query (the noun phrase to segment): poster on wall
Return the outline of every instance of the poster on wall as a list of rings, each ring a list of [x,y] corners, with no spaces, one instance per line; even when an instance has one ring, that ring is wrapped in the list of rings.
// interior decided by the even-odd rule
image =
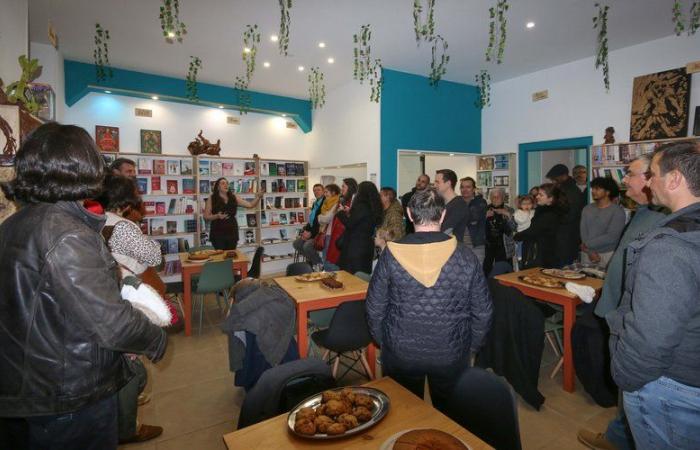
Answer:
[[[479,157],[478,160],[478,169],[476,170],[493,170],[494,168],[494,158],[492,157]]]
[[[119,128],[117,127],[96,125],[95,130],[95,140],[98,147],[102,152],[119,152]]]
[[[162,154],[162,146],[161,131],[157,130],[147,130],[141,129],[141,153],[158,154]]]
[[[486,187],[488,188],[493,186],[492,174],[493,173],[489,171],[486,171],[482,172],[477,172],[477,186],[480,187]]]
[[[679,68],[634,78],[633,86],[631,120],[630,141],[652,140],[679,137],[686,137],[688,129],[688,117],[690,96],[691,78],[684,68]]]

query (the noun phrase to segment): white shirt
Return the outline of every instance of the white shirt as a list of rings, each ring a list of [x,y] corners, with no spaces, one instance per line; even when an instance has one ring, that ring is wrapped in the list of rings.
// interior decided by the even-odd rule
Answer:
[[[514,219],[517,225],[517,232],[523,231],[529,228],[531,224],[531,221],[535,213],[534,209],[526,211],[519,209],[514,212]]]

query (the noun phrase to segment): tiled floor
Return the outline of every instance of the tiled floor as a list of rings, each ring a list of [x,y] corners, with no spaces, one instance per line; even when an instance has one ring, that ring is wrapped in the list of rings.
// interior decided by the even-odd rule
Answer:
[[[212,322],[221,321],[213,308],[208,323],[200,337],[196,333],[188,339],[182,334],[170,336],[169,347],[165,358],[156,365],[148,363],[149,383],[146,390],[151,393],[152,400],[138,411],[142,423],[164,426],[164,432],[158,439],[140,444],[130,444],[119,449],[140,450],[194,450],[225,449],[221,435],[234,431],[244,395],[243,390],[233,386],[233,374],[228,371],[227,339]],[[565,393],[561,387],[561,373],[551,381],[548,376],[554,356],[546,345],[539,387],[546,400],[540,411],[536,411],[518,399],[521,436],[524,450],[545,449],[560,450],[585,448],[575,439],[578,428],[585,427],[602,431],[615,413],[615,408],[604,409],[595,404],[578,384],[575,394]],[[360,376],[354,379],[349,376],[342,384],[362,383]]]

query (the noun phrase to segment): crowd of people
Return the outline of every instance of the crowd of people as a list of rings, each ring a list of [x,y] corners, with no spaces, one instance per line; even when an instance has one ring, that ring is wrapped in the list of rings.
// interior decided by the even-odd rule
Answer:
[[[627,196],[639,205],[629,221],[618,201],[620,189],[611,178],[594,178],[588,186],[583,169],[556,165],[546,174],[549,181],[518,197],[514,209],[509,206],[506,192],[494,187],[485,199],[470,176],[461,179],[450,169],[437,170],[434,181],[422,174],[411,191],[398,198],[395,189],[346,177],[341,184],[316,185],[307,223],[292,245],[316,269],[344,270],[370,280],[366,299],[367,323],[373,340],[381,347],[382,371],[421,397],[426,376],[435,408],[443,409],[460,374],[471,366],[491,329],[494,311],[487,280],[491,276],[530,267],[563,267],[577,261],[607,269],[607,277],[594,313],[608,323],[612,376],[622,392],[620,413],[603,434],[581,429],[579,439],[591,448],[700,449],[700,300],[700,145],[677,141],[631,162],[623,181]],[[136,423],[136,412],[146,376],[139,354],[157,363],[167,348],[165,327],[178,316],[163,300],[158,287],[148,288],[143,275],[162,261],[159,246],[139,231],[143,205],[136,188],[134,161],[119,159],[107,170],[89,133],[78,127],[52,123],[43,125],[27,138],[16,156],[16,177],[1,189],[22,207],[0,226],[0,355],[0,448],[57,448],[112,449],[120,442],[137,442],[158,436],[163,428]],[[220,179],[206,207],[205,217],[212,222],[212,242],[229,249],[237,242],[236,208],[256,205],[228,192],[226,180]]]

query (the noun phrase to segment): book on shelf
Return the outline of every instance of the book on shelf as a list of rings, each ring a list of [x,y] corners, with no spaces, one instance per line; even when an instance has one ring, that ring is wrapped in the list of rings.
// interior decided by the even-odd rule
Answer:
[[[282,227],[279,231],[280,237],[282,241],[289,241],[287,229],[283,228]]]
[[[137,170],[138,174],[147,175],[152,173],[152,162],[150,159],[146,158],[138,158],[137,161]]]
[[[297,213],[295,212],[290,212],[289,215],[289,222],[290,224],[294,224],[297,223]]]
[[[263,225],[267,225],[267,213],[264,211],[261,212],[260,220],[260,224]]]
[[[269,217],[269,223],[271,226],[280,224],[280,218],[278,213],[274,212],[270,212]]]
[[[182,186],[183,194],[194,194],[195,192],[195,186],[194,179],[192,178],[185,178],[183,179],[182,180]]]
[[[233,163],[231,162],[223,162],[222,165],[222,175],[225,176],[233,176],[234,172],[233,167]]]
[[[274,197],[265,197],[265,209],[272,209],[274,206]]]
[[[248,161],[244,163],[244,175],[249,176],[253,176],[256,174],[255,167],[255,162],[253,161]]]
[[[154,236],[158,235],[162,235],[165,234],[166,229],[165,220],[161,219],[151,219],[150,222],[150,234]]]
[[[302,224],[305,223],[305,213],[300,211],[301,212],[297,212],[297,219],[298,223]]]
[[[210,161],[208,160],[199,160],[199,175],[202,176],[209,176],[210,174]]]
[[[170,194],[178,194],[178,181],[176,180],[166,180],[167,189],[167,193]]]
[[[287,213],[285,212],[279,214],[279,221],[280,225],[286,225],[288,224],[288,220]]]
[[[268,163],[269,169],[269,175],[272,176],[278,176],[277,165],[275,162],[270,162]]]
[[[141,232],[145,235],[149,234],[149,220],[142,220],[139,224],[139,225]]]
[[[167,221],[166,224],[166,230],[167,234],[173,234],[177,233],[177,221]]]
[[[144,207],[145,215],[148,216],[155,215],[156,211],[155,202],[153,201],[144,201]]]
[[[160,175],[165,175],[166,173],[166,169],[165,160],[161,159],[156,159],[154,160],[153,161],[153,174]]]
[[[184,159],[180,161],[180,174],[183,175],[192,175],[193,173],[192,160],[188,159]]]
[[[269,169],[269,163],[267,162],[260,162],[260,176],[267,176],[270,174]]]
[[[297,180],[297,186],[296,188],[297,192],[305,192],[306,190],[306,180],[300,179],[301,180]]]
[[[253,227],[253,228],[257,226],[257,218],[256,214],[252,213],[248,213],[247,215],[246,213],[246,222],[248,227]]]
[[[210,172],[211,176],[221,176],[222,174],[222,162],[220,161],[211,161],[210,164]]]
[[[286,180],[286,191],[289,192],[295,192],[296,190],[296,186],[297,184],[295,180]]]
[[[185,197],[171,198],[170,200],[167,214],[171,215],[194,214],[194,200],[191,198]]]
[[[274,208],[279,209],[280,209],[284,206],[282,206],[282,201],[283,197],[279,196],[275,196],[277,197],[274,197]]]
[[[199,190],[200,194],[209,194],[210,192],[210,181],[208,180],[199,180]]]
[[[305,176],[305,168],[304,163],[296,163],[296,172],[297,176]]]
[[[180,166],[179,161],[175,160],[167,160],[166,165],[167,174],[170,175],[179,175],[180,173]]]
[[[284,208],[293,208],[294,206],[294,199],[290,197],[286,197],[288,198],[284,198]]]
[[[162,193],[161,180],[160,176],[152,176],[151,179],[151,194],[158,194]]]
[[[260,192],[264,192],[263,193],[267,192],[267,181],[263,179],[264,180],[260,180]]]
[[[138,177],[136,180],[138,193],[141,195],[146,195],[148,191],[148,179],[146,178]]]
[[[294,163],[287,163],[285,164],[286,170],[286,175],[289,176],[296,176],[296,164]]]
[[[269,192],[278,192],[278,186],[277,181],[271,181],[271,191]]]
[[[277,166],[277,175],[280,176],[285,176],[287,175],[286,170],[286,164],[284,163],[278,163]]]
[[[243,176],[245,170],[244,163],[240,161],[235,161],[233,167],[234,172],[233,175],[236,176]]]
[[[155,215],[161,215],[159,216],[166,215],[166,211],[165,202],[155,202]]]
[[[308,207],[308,197],[304,196],[303,199],[303,207],[306,208]]]
[[[194,219],[186,219],[184,222],[185,232],[191,233],[196,232],[197,228],[196,220]]]
[[[278,179],[277,182],[278,192],[287,192],[287,187],[286,189],[285,181],[282,179]]]
[[[244,246],[245,245],[255,244],[255,234],[254,230],[250,229],[246,229],[243,235],[239,241],[240,244],[241,242]]]

